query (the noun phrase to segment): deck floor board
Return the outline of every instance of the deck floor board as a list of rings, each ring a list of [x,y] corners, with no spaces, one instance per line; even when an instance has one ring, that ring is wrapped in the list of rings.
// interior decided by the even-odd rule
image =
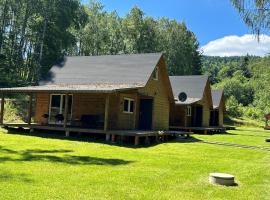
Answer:
[[[149,130],[108,130],[106,131],[102,129],[93,129],[69,126],[65,128],[63,126],[53,125],[45,125],[33,124],[29,125],[25,123],[17,124],[19,123],[13,124],[4,124],[1,126],[6,127],[27,128],[31,129],[44,130],[66,131],[71,132],[87,133],[100,134],[106,134],[124,136],[135,136],[144,137],[148,136],[169,135],[181,135],[188,134],[188,135],[192,134],[192,133],[184,131],[180,131],[174,130],[176,131],[170,130],[163,131]]]

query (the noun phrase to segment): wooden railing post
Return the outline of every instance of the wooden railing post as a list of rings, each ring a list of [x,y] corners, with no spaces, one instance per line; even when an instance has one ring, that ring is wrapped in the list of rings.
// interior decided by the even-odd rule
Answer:
[[[1,102],[1,107],[0,120],[0,124],[3,125],[4,117],[4,104],[5,98],[4,97],[4,93],[2,93]]]
[[[187,127],[187,106],[185,106],[185,110],[184,121],[184,127]]]
[[[70,95],[66,94],[65,97],[65,103],[64,118],[64,128],[68,127],[67,126],[68,111],[68,96]]]
[[[31,94],[33,93],[29,94],[29,98],[28,109],[28,120],[27,121],[28,125],[31,125],[32,109],[32,104],[33,94]]]
[[[110,98],[109,94],[107,94],[105,102],[105,106],[104,121],[104,131],[107,131],[108,129],[108,122],[109,118],[108,120],[109,116],[109,98]]]

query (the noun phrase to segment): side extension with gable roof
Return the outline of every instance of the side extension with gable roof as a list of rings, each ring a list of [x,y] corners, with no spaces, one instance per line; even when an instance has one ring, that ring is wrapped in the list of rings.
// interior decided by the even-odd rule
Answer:
[[[170,79],[175,101],[171,106],[170,113],[170,126],[191,127],[209,127],[210,115],[210,110],[212,110],[213,106],[211,92],[210,82],[208,77],[203,75],[198,75],[194,76],[170,76]],[[184,99],[179,98],[180,93],[184,93],[187,97]]]

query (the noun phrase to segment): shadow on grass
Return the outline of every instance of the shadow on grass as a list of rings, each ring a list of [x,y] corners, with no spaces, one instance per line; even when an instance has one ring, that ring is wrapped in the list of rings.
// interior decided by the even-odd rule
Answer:
[[[230,147],[243,148],[256,150],[260,150],[270,152],[270,148],[269,147],[259,146],[246,145],[242,144],[230,143],[226,142],[210,141],[202,140],[201,143],[214,145],[218,145]]]
[[[15,162],[41,161],[43,161],[55,163],[61,163],[77,165],[113,165],[111,166],[118,165],[124,165],[132,163],[134,161],[128,161],[120,159],[102,158],[94,157],[90,156],[86,156],[66,155],[68,154],[60,155],[47,155],[50,154],[61,153],[65,153],[74,152],[70,150],[51,150],[33,149],[18,151],[8,149],[2,146],[0,146],[0,154],[6,154],[6,156],[4,156],[0,157],[0,162],[6,162],[10,161]]]
[[[8,172],[6,172],[2,173],[4,172],[0,173],[0,182],[5,182],[16,181],[14,182],[20,181],[18,182],[32,183],[33,181],[33,180],[29,178],[26,174],[12,174]]]
[[[185,138],[179,137],[174,140],[168,142],[173,143],[192,143],[201,142],[201,140],[197,138],[191,136],[187,138]]]
[[[155,146],[160,144],[164,141],[158,142],[153,141],[149,143],[142,141],[140,141],[140,145],[136,146],[134,144],[134,140],[118,141],[113,143],[105,141],[105,134],[103,138],[102,135],[98,134],[84,134],[78,135],[80,134],[74,134],[68,137],[65,137],[64,132],[60,131],[51,131],[45,130],[47,131],[38,130],[40,131],[29,132],[29,130],[20,128],[21,129],[11,128],[4,128],[6,129],[8,134],[20,135],[36,137],[45,138],[55,139],[69,141],[84,142],[104,144],[112,146],[126,147],[135,149],[140,148],[146,148]],[[171,138],[168,140],[163,142],[180,143],[187,143],[198,142],[199,140],[195,138],[191,137],[187,138],[183,137],[179,137],[175,138]]]
[[[246,136],[253,137],[266,138],[270,138],[270,134],[269,136],[263,135],[259,135],[249,134],[245,134],[231,133],[227,132],[229,133],[226,133],[226,135],[239,136]]]

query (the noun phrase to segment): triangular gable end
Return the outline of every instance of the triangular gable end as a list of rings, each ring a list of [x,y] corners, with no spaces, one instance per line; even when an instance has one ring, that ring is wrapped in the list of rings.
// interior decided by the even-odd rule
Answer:
[[[162,53],[154,68],[148,79],[147,84],[146,82],[145,87],[150,83],[148,82],[152,81],[155,72],[159,67],[159,72],[161,72],[158,78],[159,81],[164,81],[166,91],[170,102],[172,103],[174,102],[174,98],[171,84],[168,73],[167,68],[166,62],[163,54]]]

